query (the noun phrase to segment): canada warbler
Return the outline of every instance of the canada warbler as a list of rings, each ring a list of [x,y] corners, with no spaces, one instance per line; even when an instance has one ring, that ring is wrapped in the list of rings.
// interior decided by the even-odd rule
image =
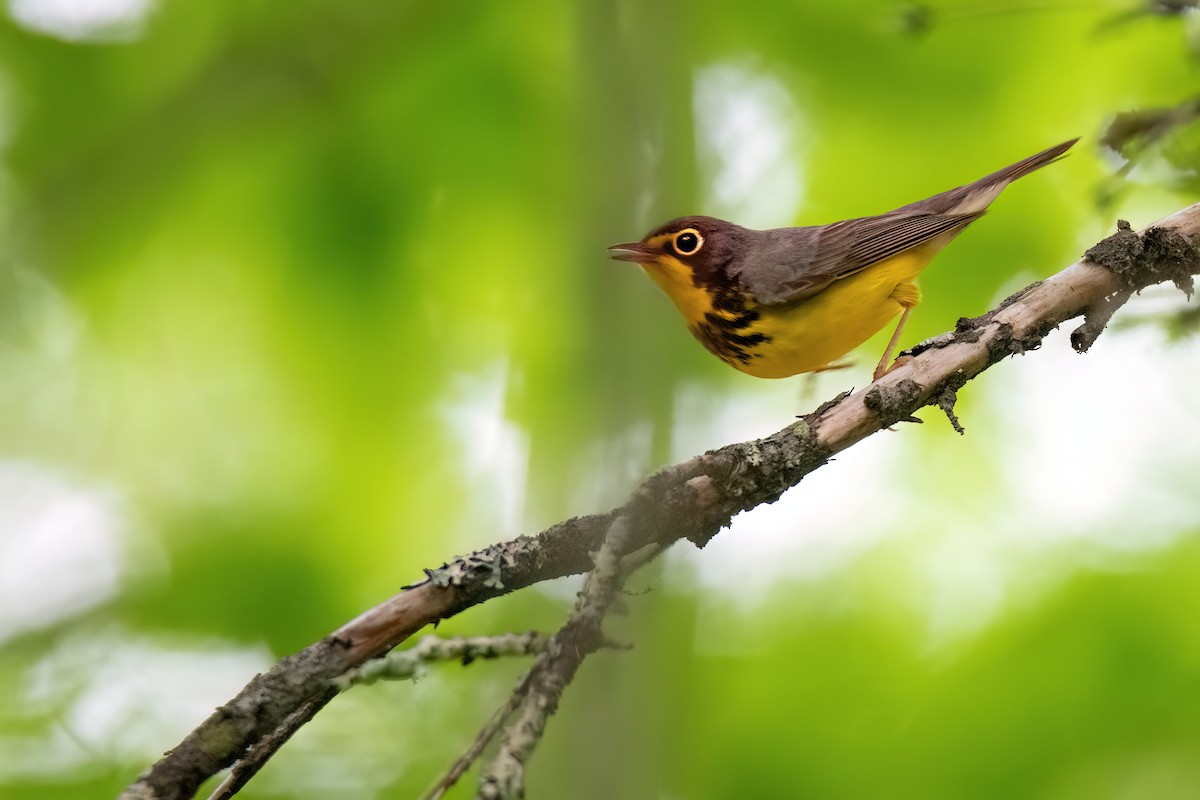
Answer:
[[[1008,184],[1062,157],[1078,138],[1033,155],[976,181],[877,216],[857,218],[820,226],[752,230],[713,217],[691,216],[673,220],[647,234],[641,241],[609,247],[612,258],[638,263],[675,303],[693,334],[709,351],[740,371],[763,378],[778,378],[825,369],[885,326],[898,313],[900,320],[873,377],[883,376],[910,311],[921,298],[914,280],[934,256],[969,224],[979,218]]]

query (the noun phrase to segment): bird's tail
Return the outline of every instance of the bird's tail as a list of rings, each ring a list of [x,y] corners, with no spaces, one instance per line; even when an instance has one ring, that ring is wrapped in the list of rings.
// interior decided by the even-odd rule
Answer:
[[[972,186],[984,187],[1000,183],[1007,184],[1060,159],[1073,145],[1079,141],[1078,137],[1037,153],[974,182]]]
[[[898,210],[940,213],[981,213],[994,201],[1008,184],[1061,158],[1079,139],[1075,138],[1044,150],[968,184],[948,191]]]

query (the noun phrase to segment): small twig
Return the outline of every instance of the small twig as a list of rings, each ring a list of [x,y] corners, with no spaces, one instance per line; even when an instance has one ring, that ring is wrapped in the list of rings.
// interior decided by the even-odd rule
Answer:
[[[273,732],[256,742],[234,766],[227,777],[210,796],[207,800],[228,800],[236,795],[266,764],[284,744],[338,693],[330,689],[325,695],[316,697],[305,703],[288,715],[276,728]]]
[[[1127,330],[1150,326],[1161,328],[1165,332],[1167,341],[1178,341],[1200,333],[1200,305],[1171,309],[1173,310],[1141,314],[1126,314],[1113,326],[1122,330]]]
[[[1135,291],[1139,291],[1150,282],[1145,280],[1146,273],[1161,280],[1170,280],[1190,299],[1194,289],[1192,275],[1196,259],[1195,248],[1189,240],[1180,234],[1163,228],[1152,228],[1141,234],[1133,231],[1129,222],[1119,219],[1117,232],[1088,249],[1085,255],[1088,260],[1109,270],[1121,278],[1125,284],[1086,309],[1084,322],[1071,333],[1071,342],[1074,349],[1081,353],[1086,352],[1101,334],[1116,311],[1126,303]]]
[[[543,638],[539,640],[537,650],[541,653],[532,667],[522,676],[504,706],[497,710],[481,730],[467,750],[425,796],[425,800],[438,800],[465,774],[499,732],[512,714],[520,708],[533,691],[537,691],[537,685],[546,668],[546,664],[552,661],[556,651],[561,649],[560,638],[566,626],[555,637],[547,641]],[[624,560],[625,575],[642,566],[662,551],[662,547],[646,546],[631,554]],[[593,583],[592,572],[580,594],[581,601],[589,592],[589,588]],[[609,541],[607,537],[596,560],[598,565]],[[616,646],[602,638],[597,646]]]
[[[1070,340],[1073,348],[1079,353],[1084,353],[1088,351],[1108,325],[1116,311],[1124,305],[1132,295],[1133,291],[1129,289],[1123,289],[1107,297],[1087,310],[1083,321],[1070,335]]]
[[[531,669],[531,686],[521,703],[518,718],[508,729],[494,758],[481,774],[477,797],[481,800],[503,800],[524,796],[524,766],[543,736],[549,718],[557,709],[561,696],[585,658],[604,644],[603,620],[630,569],[622,569],[621,556],[631,540],[631,527],[628,517],[620,516],[614,520],[595,559],[595,568],[589,573],[570,619],[554,636],[544,655]],[[636,566],[644,564],[646,559],[639,559]]]
[[[379,680],[401,680],[419,677],[426,663],[432,661],[460,660],[465,666],[480,658],[491,659],[511,655],[533,655],[543,651],[549,639],[545,635],[532,631],[521,634],[512,633],[494,636],[462,637],[447,639],[432,635],[423,637],[414,647],[395,651],[349,671],[335,680],[333,684],[343,691],[356,684],[369,684]]]
[[[944,412],[955,431],[961,435],[965,435],[965,430],[955,411],[958,390],[965,386],[967,380],[964,374],[957,373],[947,380],[937,400],[938,407]]]
[[[947,23],[970,22],[986,16],[996,16],[1004,14],[1049,11],[1083,5],[1079,0],[1027,0],[1027,2],[1012,2],[989,5],[984,4],[961,10],[947,7],[935,8],[932,3],[914,2],[903,5],[896,20],[901,33],[911,35],[926,34],[933,30],[935,26]]]
[[[510,716],[517,710],[529,693],[538,673],[537,669],[553,644],[543,638],[538,648],[541,654],[532,668],[522,675],[506,703],[492,715],[464,754],[460,756],[445,774],[424,796],[424,800],[438,800],[465,774],[487,746],[494,739]],[[623,650],[621,645],[604,640],[601,645]]]
[[[1147,150],[1156,145],[1177,129],[1191,124],[1200,118],[1200,98],[1191,98],[1174,106],[1134,110],[1117,113],[1103,131],[1099,143],[1127,161],[1118,172],[1124,178]],[[1194,11],[1197,4],[1193,1],[1185,3],[1190,11]]]
[[[465,753],[457,759],[447,772],[424,797],[424,800],[439,800],[469,769],[499,732],[507,720],[519,707],[529,692],[534,672],[533,668],[522,675],[504,706],[497,710],[484,726]]]

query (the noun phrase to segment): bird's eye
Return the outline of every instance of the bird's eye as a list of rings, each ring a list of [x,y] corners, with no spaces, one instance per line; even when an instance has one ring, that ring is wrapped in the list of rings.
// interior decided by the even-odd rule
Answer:
[[[697,230],[689,228],[682,231],[676,234],[673,241],[673,245],[677,253],[681,255],[688,256],[693,255],[699,251],[703,245],[704,239]]]

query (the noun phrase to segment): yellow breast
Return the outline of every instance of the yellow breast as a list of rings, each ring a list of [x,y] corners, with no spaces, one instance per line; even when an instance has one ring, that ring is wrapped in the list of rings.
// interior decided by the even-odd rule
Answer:
[[[692,282],[690,269],[672,259],[643,266],[647,273],[668,294],[687,322],[690,330],[709,350],[739,370],[761,378],[780,378],[821,369],[840,359],[884,327],[903,307],[894,296],[899,285],[910,285],[941,247],[916,248],[878,263],[857,274],[835,282],[812,297],[787,305],[763,306],[746,297],[745,312],[716,311],[713,294]]]

